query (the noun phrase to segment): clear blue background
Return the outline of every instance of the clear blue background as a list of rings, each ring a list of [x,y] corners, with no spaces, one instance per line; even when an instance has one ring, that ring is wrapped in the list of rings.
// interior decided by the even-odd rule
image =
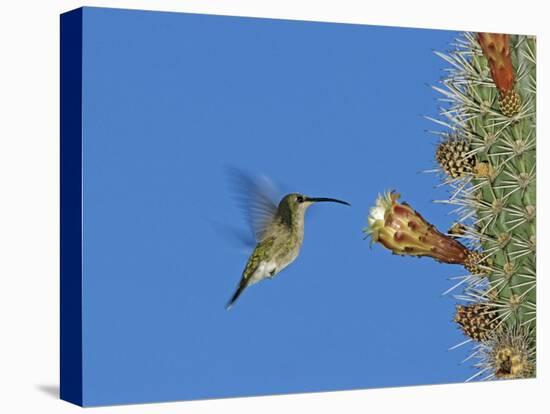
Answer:
[[[437,108],[436,94],[427,85],[441,78],[445,64],[431,50],[446,50],[456,34],[452,32],[320,23],[86,8],[84,12],[83,77],[84,203],[83,349],[85,405],[459,382],[473,374],[469,364],[459,365],[469,349],[447,350],[464,339],[452,321],[455,301],[441,295],[452,283],[446,278],[464,273],[462,268],[438,264],[430,260],[398,257],[362,239],[368,210],[379,192],[392,188],[443,231],[453,222],[448,209],[431,201],[445,196],[445,189],[435,189],[438,177],[418,172],[433,167],[434,137],[424,131],[434,126],[420,115],[435,115]],[[229,313],[223,308],[239,279],[248,254],[236,241],[217,231],[212,221],[246,230],[246,222],[233,201],[225,169],[229,165],[271,177],[285,189],[315,196],[339,197],[352,203],[352,208],[328,203],[312,207],[306,223],[305,241],[299,259],[276,278],[249,288]]]

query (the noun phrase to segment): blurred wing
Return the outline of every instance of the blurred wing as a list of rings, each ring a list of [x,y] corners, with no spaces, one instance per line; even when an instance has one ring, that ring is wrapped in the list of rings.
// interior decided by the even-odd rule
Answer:
[[[225,223],[210,219],[206,219],[212,228],[217,234],[237,245],[242,252],[243,253],[249,255],[251,250],[251,249],[255,247],[257,243],[252,233],[241,228]]]
[[[264,237],[266,229],[272,221],[276,214],[277,210],[277,194],[278,192],[272,182],[266,177],[253,177],[235,168],[230,168],[228,172],[237,203],[244,213],[257,241],[261,241]]]

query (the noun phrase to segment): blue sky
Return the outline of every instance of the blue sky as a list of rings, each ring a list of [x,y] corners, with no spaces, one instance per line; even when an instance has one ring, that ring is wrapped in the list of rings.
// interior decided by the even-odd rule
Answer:
[[[467,348],[449,352],[447,348],[465,339],[452,322],[455,300],[441,295],[452,283],[446,278],[464,273],[461,268],[422,259],[398,257],[362,239],[368,211],[379,192],[393,187],[426,218],[445,231],[452,222],[448,209],[430,201],[446,196],[435,176],[419,172],[432,167],[435,138],[424,131],[434,127],[421,116],[436,114],[437,96],[427,85],[441,78],[444,64],[431,50],[446,50],[456,32],[86,8],[84,14],[83,90],[84,196],[84,401],[86,405],[253,395],[460,382],[472,375],[472,367],[458,364],[467,354]],[[229,313],[223,308],[240,278],[248,253],[237,242],[210,225],[216,221],[246,231],[246,222],[234,202],[225,170],[227,165],[270,177],[287,191],[345,199],[352,207],[326,203],[310,207],[301,257],[276,278],[249,288]]]

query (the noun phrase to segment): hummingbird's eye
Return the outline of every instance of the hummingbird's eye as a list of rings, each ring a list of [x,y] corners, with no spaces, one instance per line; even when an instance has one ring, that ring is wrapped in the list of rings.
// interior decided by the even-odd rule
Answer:
[[[304,197],[302,196],[297,196],[297,202],[302,203],[304,201]]]

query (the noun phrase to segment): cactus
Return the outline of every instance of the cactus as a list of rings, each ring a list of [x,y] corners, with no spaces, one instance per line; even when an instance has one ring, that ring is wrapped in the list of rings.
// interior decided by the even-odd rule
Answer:
[[[451,253],[450,247],[461,245],[465,260],[448,261],[433,254],[418,253],[419,247],[406,246],[396,238],[397,232],[390,233],[392,221],[386,207],[384,221],[380,221],[381,207],[397,200],[382,197],[371,211],[366,233],[396,254],[427,255],[444,262],[464,265],[471,274],[465,276],[457,286],[464,286],[464,291],[455,297],[468,303],[457,308],[455,322],[475,344],[472,356],[477,357],[479,370],[472,378],[524,378],[534,376],[536,363],[536,243],[536,194],[535,190],[536,110],[536,62],[534,37],[488,33],[466,33],[456,41],[454,50],[446,54],[435,52],[450,65],[445,79],[433,89],[442,94],[443,106],[437,119],[429,118],[443,128],[433,132],[441,138],[435,156],[444,184],[450,188],[450,198],[438,201],[453,206],[457,219],[448,234],[444,235],[431,227],[445,242],[439,243]],[[402,221],[398,230],[409,234],[406,223]]]
[[[535,41],[534,37],[487,33],[467,34],[457,41],[455,50],[446,55],[440,54],[452,67],[447,78],[435,89],[442,94],[447,105],[441,109],[439,123],[445,126],[443,142],[439,145],[438,152],[448,152],[449,142],[460,142],[462,160],[454,163],[473,165],[459,174],[449,174],[448,163],[440,161],[441,155],[436,157],[451,189],[451,195],[447,203],[456,206],[460,222],[466,227],[463,237],[479,248],[486,262],[487,274],[482,276],[487,282],[481,290],[478,280],[473,279],[462,296],[474,306],[488,308],[496,314],[497,323],[492,333],[483,333],[484,351],[479,354],[493,356],[485,359],[489,364],[489,377],[506,378],[534,376],[535,356],[536,263],[535,258],[536,223],[535,162],[536,138],[536,70]],[[504,345],[522,355],[522,367],[507,376],[495,354]],[[469,322],[486,323],[484,318],[475,318]],[[482,329],[480,325],[472,332]]]

